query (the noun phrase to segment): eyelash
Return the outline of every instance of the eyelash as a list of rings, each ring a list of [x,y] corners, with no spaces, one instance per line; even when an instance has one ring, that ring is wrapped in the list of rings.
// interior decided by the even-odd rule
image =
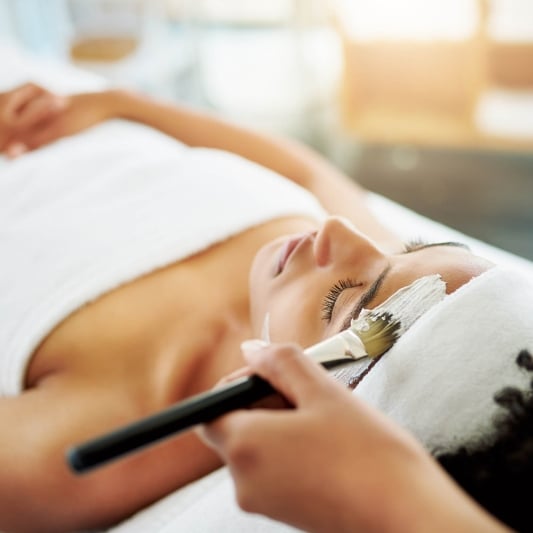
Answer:
[[[362,283],[349,278],[338,280],[331,288],[330,288],[322,303],[322,309],[321,318],[329,323],[331,320],[336,301],[344,290],[363,285]]]
[[[418,237],[416,238],[412,238],[405,242],[404,247],[404,253],[407,253],[415,251],[419,248],[424,246],[428,244],[429,243],[425,240]]]

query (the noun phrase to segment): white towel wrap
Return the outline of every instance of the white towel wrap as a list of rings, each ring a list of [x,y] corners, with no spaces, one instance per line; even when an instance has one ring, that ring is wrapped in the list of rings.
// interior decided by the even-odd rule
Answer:
[[[124,283],[186,257],[265,221],[284,216],[303,216],[321,220],[325,213],[314,197],[305,190],[277,174],[237,156],[223,151],[187,147],[164,135],[141,125],[117,120],[95,127],[73,137],[64,139],[3,166],[0,182],[0,246],[2,257],[0,268],[0,396],[20,393],[27,361],[41,340],[62,320],[79,307]]]

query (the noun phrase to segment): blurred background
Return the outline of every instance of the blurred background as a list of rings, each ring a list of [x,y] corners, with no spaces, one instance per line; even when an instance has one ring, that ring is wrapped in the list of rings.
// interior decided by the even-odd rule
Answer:
[[[0,44],[20,47],[46,61],[65,62],[102,75],[113,84],[130,86],[157,96],[212,110],[243,124],[297,138],[319,150],[367,188],[470,235],[533,260],[533,1],[527,0],[49,0],[0,0]]]

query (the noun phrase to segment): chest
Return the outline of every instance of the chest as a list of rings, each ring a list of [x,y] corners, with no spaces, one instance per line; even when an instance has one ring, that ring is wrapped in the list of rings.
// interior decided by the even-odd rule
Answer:
[[[94,382],[108,381],[110,385],[130,388],[133,394],[148,398],[169,398],[180,395],[190,388],[197,388],[207,380],[205,376],[215,374],[211,367],[218,367],[217,359],[227,359],[226,353],[233,344],[237,349],[241,336],[246,336],[248,319],[244,314],[240,315],[240,309],[247,309],[247,276],[228,261],[220,261],[216,275],[202,258],[176,264],[118,288],[75,312],[53,330],[40,346],[32,358],[27,374],[26,387],[34,387],[43,379],[57,372],[66,372]]]
[[[168,266],[115,289],[73,313],[50,333],[34,353],[26,375],[25,387],[30,388],[58,372],[67,372],[80,379],[128,389],[135,398],[143,398],[155,405],[162,406],[179,398],[211,387],[222,377],[243,364],[239,347],[242,340],[253,336],[250,323],[248,274],[258,248],[276,237],[310,227],[307,219],[282,219],[259,226],[187,259]]]

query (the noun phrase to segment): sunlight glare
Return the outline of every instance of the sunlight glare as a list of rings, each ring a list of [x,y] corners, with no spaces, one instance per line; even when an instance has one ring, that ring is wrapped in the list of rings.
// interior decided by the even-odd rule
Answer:
[[[473,34],[477,26],[479,14],[477,0],[336,0],[339,16],[350,38],[357,40],[434,40],[438,39],[453,40],[459,40],[467,38]]]

